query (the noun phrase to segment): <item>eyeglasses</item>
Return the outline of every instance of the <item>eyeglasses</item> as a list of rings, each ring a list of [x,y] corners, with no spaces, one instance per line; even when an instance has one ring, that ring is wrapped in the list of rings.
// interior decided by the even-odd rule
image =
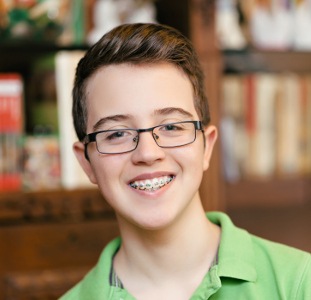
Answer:
[[[105,130],[92,133],[86,135],[83,141],[85,148],[85,155],[88,159],[87,150],[87,145],[92,142],[96,142],[97,151],[102,154],[120,154],[133,151],[138,147],[140,133],[147,132],[151,132],[154,140],[159,147],[164,148],[171,148],[178,147],[193,143],[196,138],[196,131],[198,130],[203,131],[203,126],[201,121],[185,121],[183,122],[179,122],[164,124],[149,128],[143,129],[121,129]]]

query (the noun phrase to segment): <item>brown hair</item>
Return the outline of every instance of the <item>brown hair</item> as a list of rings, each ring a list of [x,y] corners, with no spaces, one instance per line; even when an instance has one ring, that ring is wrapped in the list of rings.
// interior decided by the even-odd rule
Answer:
[[[73,91],[73,108],[72,110],[75,130],[80,141],[85,137],[87,120],[86,87],[88,80],[99,68],[109,65],[126,63],[135,64],[148,64],[162,62],[167,62],[176,66],[186,74],[192,84],[194,91],[194,102],[195,108],[203,125],[207,125],[210,121],[210,116],[207,98],[205,94],[203,73],[194,49],[190,41],[177,30],[166,25],[154,24],[144,24],[137,23],[133,24],[126,24],[118,26],[107,33],[95,44],[88,50],[86,54],[79,62],[76,72]]]

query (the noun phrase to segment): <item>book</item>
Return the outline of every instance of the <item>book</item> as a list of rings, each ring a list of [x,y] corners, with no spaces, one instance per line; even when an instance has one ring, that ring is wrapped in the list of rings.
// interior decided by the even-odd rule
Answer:
[[[73,144],[77,139],[73,124],[72,115],[72,91],[76,67],[79,61],[82,57],[84,53],[83,51],[61,51],[56,54],[55,61],[55,67],[56,85],[59,123],[60,145],[61,176],[62,186],[66,188],[71,189],[82,187],[88,187],[92,186],[88,178],[80,166],[73,152]]]
[[[27,132],[33,135],[51,134],[58,135],[58,119],[57,100],[56,91],[55,68],[55,53],[42,55],[42,56],[35,60],[30,69],[31,75],[27,87],[27,123]]]
[[[21,187],[21,174],[20,169],[21,149],[20,145],[23,131],[23,83],[20,74],[10,73],[4,74],[3,72],[0,76],[0,191],[8,191],[19,190]]]
[[[258,73],[256,77],[254,112],[254,123],[255,128],[253,137],[254,139],[253,151],[252,155],[256,158],[252,162],[251,175],[266,178],[272,177],[274,173],[276,161],[275,154],[275,141],[276,137],[275,126],[275,106],[278,90],[278,80],[277,75],[265,73]]]
[[[276,128],[277,132],[276,139],[277,137],[276,149],[277,169],[277,173],[280,177],[295,176],[299,174],[300,144],[300,120],[302,115],[300,102],[301,96],[301,92],[299,84],[300,75],[294,74],[282,74],[279,81],[280,85],[279,89],[280,97],[278,98],[277,109],[277,126]]]
[[[246,144],[245,115],[245,100],[243,88],[244,76],[228,75],[224,77],[222,84],[222,117],[220,127],[221,125],[221,139],[223,146],[222,148],[224,161],[223,168],[226,179],[230,182],[235,182],[241,179],[244,168],[243,163],[247,151]]]
[[[256,145],[255,141],[256,129],[256,121],[255,117],[256,111],[255,112],[256,104],[256,74],[246,74],[244,80],[244,85],[245,109],[245,122],[246,138],[247,150],[245,154],[244,161],[245,168],[244,173],[246,177],[250,177],[254,175],[254,171],[256,162]]]
[[[311,174],[311,75],[303,75],[300,80],[301,88],[301,94],[302,96],[300,101],[301,107],[301,112],[300,135],[301,133],[300,140],[300,149],[301,153],[300,166],[301,173],[305,175]]]
[[[61,172],[60,168],[59,145],[58,137],[54,135],[28,135],[24,137],[23,146],[23,189],[27,191],[33,191],[57,189],[61,187]]]

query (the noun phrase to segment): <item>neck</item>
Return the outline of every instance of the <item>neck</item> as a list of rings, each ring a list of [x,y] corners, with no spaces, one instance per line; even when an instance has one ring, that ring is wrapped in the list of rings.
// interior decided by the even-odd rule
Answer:
[[[117,273],[126,287],[128,278],[137,279],[136,282],[142,282],[145,278],[149,278],[151,282],[159,284],[164,281],[169,281],[172,277],[176,281],[193,280],[198,276],[199,283],[211,265],[217,252],[220,235],[220,229],[206,218],[199,196],[190,205],[193,207],[188,208],[180,218],[168,226],[158,230],[144,230],[139,228],[128,226],[122,226],[122,221],[120,228],[122,239],[122,246],[116,257],[114,264]],[[128,285],[133,284],[130,279]]]

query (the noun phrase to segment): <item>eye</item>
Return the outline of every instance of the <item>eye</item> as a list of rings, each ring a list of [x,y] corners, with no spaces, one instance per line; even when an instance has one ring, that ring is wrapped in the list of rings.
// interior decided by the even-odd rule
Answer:
[[[174,131],[183,130],[182,124],[172,123],[170,124],[168,124],[161,126],[160,130],[167,131]]]
[[[130,134],[130,133],[124,130],[121,130],[117,131],[113,131],[108,134],[108,132],[106,138],[108,140],[110,140],[119,139],[125,137]]]

